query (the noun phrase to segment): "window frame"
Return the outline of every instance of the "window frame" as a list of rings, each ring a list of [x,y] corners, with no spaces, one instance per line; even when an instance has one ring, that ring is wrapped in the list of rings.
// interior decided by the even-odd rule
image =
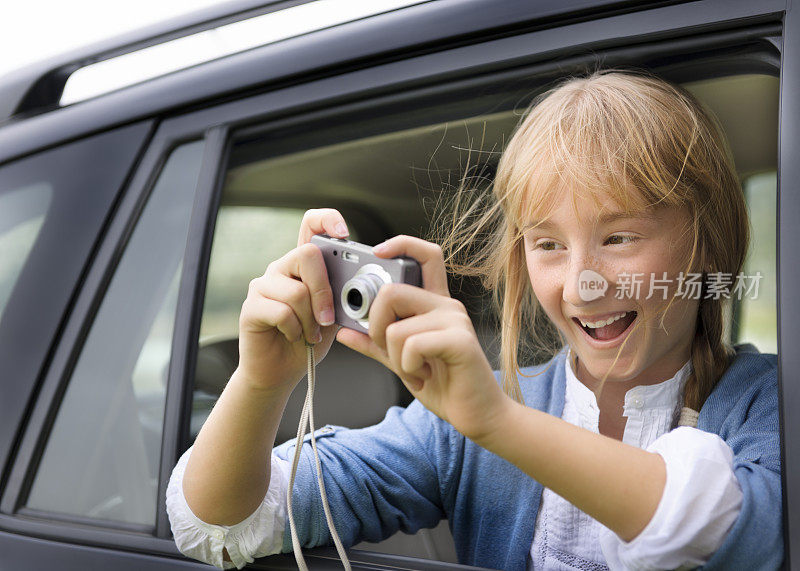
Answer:
[[[798,179],[793,161],[780,161],[781,149],[792,149],[796,133],[790,123],[796,107],[797,89],[787,96],[787,82],[800,82],[800,64],[791,58],[799,50],[792,35],[780,42],[784,3],[772,0],[756,5],[743,1],[710,0],[701,2],[658,7],[459,46],[442,52],[423,54],[238,99],[166,118],[159,126],[98,251],[51,362],[39,398],[33,407],[0,503],[0,530],[83,544],[181,557],[172,541],[165,509],[164,491],[180,445],[187,436],[193,372],[211,244],[227,156],[232,141],[260,132],[351,113],[374,114],[374,109],[389,110],[444,102],[455,92],[469,92],[530,77],[556,77],[564,64],[596,60],[599,52],[606,62],[639,62],[688,49],[693,54],[763,37],[784,51],[779,66],[781,79],[780,136],[778,179],[780,233],[778,243],[779,348],[787,344],[779,356],[779,380],[784,369],[795,364],[788,343],[799,336],[800,320],[785,317],[800,313],[800,305],[781,286],[781,267],[800,273],[791,249],[780,249],[780,239],[800,238],[791,227],[790,212],[800,212],[800,194],[781,194],[781,178]],[[206,146],[181,280],[167,390],[160,475],[157,520],[152,530],[128,529],[115,525],[104,528],[96,522],[19,510],[20,494],[32,463],[41,450],[66,382],[123,249],[166,156],[177,144],[204,137]],[[711,66],[720,76],[738,69],[774,71],[777,58],[758,54],[750,59],[730,52],[724,56],[690,57],[681,69],[664,65],[665,72],[684,81],[699,73],[705,78]],[[359,551],[359,561],[389,565],[410,564],[427,568],[460,568],[451,564]],[[800,35],[800,11],[789,11],[784,23]],[[792,476],[800,463],[800,440],[792,444]],[[426,125],[437,119],[422,113],[414,119]],[[323,557],[336,552],[321,547],[311,552]],[[792,530],[800,526],[800,509],[795,510]],[[788,401],[782,392],[782,429]],[[450,114],[463,113],[463,106],[453,105]],[[786,562],[789,554],[789,531],[786,527]],[[784,479],[784,500],[792,495]],[[792,390],[793,401],[800,399],[800,388]],[[572,36],[582,38],[579,46],[569,40]]]
[[[782,492],[785,551],[784,567],[790,569],[792,550],[800,555],[800,435],[800,419],[794,410],[800,401],[800,382],[790,380],[800,369],[800,355],[795,346],[800,336],[800,301],[789,285],[800,283],[800,254],[794,244],[800,243],[800,228],[797,224],[797,215],[800,211],[800,193],[797,188],[800,166],[794,157],[800,144],[800,128],[796,119],[800,114],[800,10],[795,6],[785,12],[781,49],[778,162],[777,186],[778,190],[776,236],[777,251],[778,353],[778,383],[780,410],[782,477]]]
[[[188,439],[192,402],[193,383],[188,380],[194,379],[197,356],[196,340],[199,334],[205,297],[205,289],[214,231],[229,148],[228,126],[211,127],[206,133],[206,146],[201,166],[195,203],[191,217],[179,289],[165,403],[162,449],[155,530],[157,537],[169,537],[170,527],[166,511],[166,491],[171,472],[181,453],[180,444]],[[167,433],[169,426],[178,429],[167,438]]]

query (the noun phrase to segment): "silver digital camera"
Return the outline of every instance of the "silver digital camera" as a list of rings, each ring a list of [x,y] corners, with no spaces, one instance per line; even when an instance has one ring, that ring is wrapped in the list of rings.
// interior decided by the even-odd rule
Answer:
[[[391,283],[404,283],[420,287],[422,286],[420,265],[415,259],[403,256],[389,259],[375,256],[370,246],[344,239],[333,238],[323,234],[312,236],[311,242],[321,249],[333,295],[335,312],[335,322],[345,327],[367,333],[369,326],[368,317],[371,306],[382,286]]]

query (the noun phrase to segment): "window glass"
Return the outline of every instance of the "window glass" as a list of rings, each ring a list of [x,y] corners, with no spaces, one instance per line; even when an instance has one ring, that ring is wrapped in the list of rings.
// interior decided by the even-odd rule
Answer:
[[[70,380],[50,435],[27,502],[29,508],[122,522],[151,525],[155,522],[159,465],[166,382],[179,279],[204,143],[199,141],[184,145],[171,153],[148,200],[106,292]]]
[[[753,343],[761,352],[777,353],[777,280],[776,261],[777,257],[776,236],[777,204],[777,176],[776,171],[750,176],[744,182],[744,189],[750,214],[752,235],[750,245],[743,272],[746,283],[746,290],[742,290],[738,319],[739,323],[738,340]],[[739,293],[737,292],[734,303],[738,302]]]
[[[0,195],[0,318],[1,320],[13,288],[43,224],[46,212],[52,198],[52,185],[43,182],[10,191]]]
[[[38,383],[70,306],[111,210],[120,197],[131,169],[151,128],[149,122],[140,122],[56,146],[3,164],[0,168],[0,391],[0,458],[5,458],[15,445],[16,436],[38,387]]]

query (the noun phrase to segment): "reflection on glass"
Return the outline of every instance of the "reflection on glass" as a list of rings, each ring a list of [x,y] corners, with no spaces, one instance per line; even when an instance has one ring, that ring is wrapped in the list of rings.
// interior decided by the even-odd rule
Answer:
[[[5,192],[0,195],[0,320],[19,276],[39,234],[52,198],[52,186],[48,183],[42,182]]]

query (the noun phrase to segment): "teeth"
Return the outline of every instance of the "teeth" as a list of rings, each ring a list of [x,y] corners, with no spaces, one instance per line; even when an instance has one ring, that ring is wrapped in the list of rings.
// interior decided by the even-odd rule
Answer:
[[[586,322],[579,319],[582,325],[588,327],[593,328],[597,328],[605,326],[610,324],[620,319],[625,316],[629,312],[621,312],[623,313],[616,314],[607,319],[596,322]]]

